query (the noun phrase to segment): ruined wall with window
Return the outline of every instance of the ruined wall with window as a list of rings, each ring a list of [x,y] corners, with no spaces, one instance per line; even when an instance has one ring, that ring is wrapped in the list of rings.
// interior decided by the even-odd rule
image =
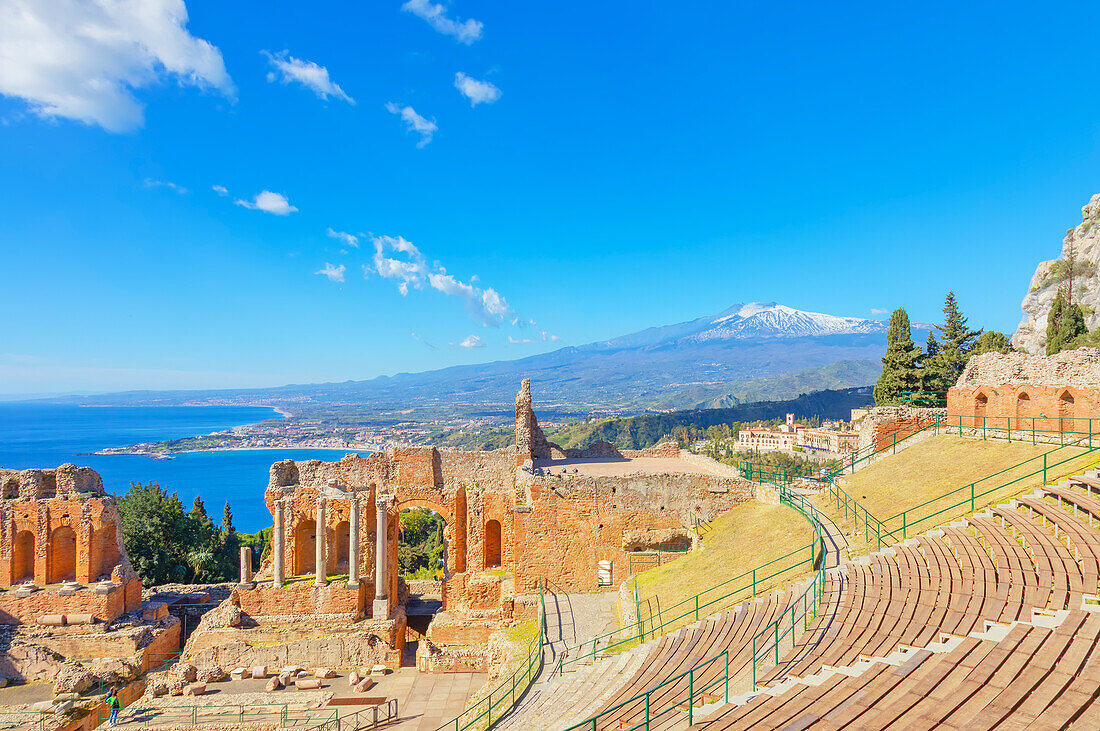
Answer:
[[[90,614],[104,623],[141,606],[141,581],[128,562],[122,542],[119,517],[113,496],[105,494],[99,474],[89,468],[66,464],[56,469],[0,470],[0,624],[34,623],[43,615],[71,613]]]
[[[960,420],[963,426],[988,429],[1057,432],[1068,437],[1100,433],[1100,349],[1081,348],[1047,357],[1020,353],[988,353],[971,358],[957,384],[948,391],[947,411],[953,422]]]

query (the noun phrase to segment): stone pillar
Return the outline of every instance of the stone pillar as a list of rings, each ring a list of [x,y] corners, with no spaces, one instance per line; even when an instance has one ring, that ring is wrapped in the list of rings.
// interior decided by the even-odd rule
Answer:
[[[252,584],[252,550],[250,546],[240,546],[240,585],[251,588]]]
[[[316,577],[314,586],[325,586],[327,582],[326,549],[325,499],[318,496],[316,511],[315,565]]]
[[[284,507],[281,501],[275,500],[273,536],[273,588],[281,588],[285,580],[284,559]]]
[[[349,551],[349,577],[346,588],[357,589],[359,585],[359,563],[360,559],[359,538],[359,528],[360,510],[358,501],[352,492],[350,503]]]
[[[373,617],[377,619],[388,618],[389,612],[388,588],[386,559],[387,549],[387,508],[386,501],[379,499],[376,503],[376,545],[375,598],[373,606]]]

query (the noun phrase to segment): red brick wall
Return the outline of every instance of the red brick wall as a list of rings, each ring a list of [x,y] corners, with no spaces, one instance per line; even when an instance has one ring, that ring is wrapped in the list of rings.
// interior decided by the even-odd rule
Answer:
[[[1088,433],[1091,419],[1092,432],[1100,432],[1100,388],[1052,386],[1035,386],[1027,384],[1009,384],[998,386],[972,386],[951,388],[948,392],[947,410],[949,423],[955,425],[961,416],[962,426],[982,427],[983,423],[990,429],[1031,429],[1033,422],[1036,430],[1062,430]]]
[[[362,582],[357,590],[348,590],[344,581],[330,583],[326,586],[317,587],[308,581],[300,581],[282,588],[273,588],[268,584],[260,584],[253,590],[237,590],[241,611],[252,616],[297,616],[313,614],[357,614],[363,609],[366,595],[366,587]]]

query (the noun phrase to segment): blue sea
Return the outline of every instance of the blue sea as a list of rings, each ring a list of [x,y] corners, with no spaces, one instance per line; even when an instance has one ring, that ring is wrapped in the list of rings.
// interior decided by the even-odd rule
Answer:
[[[216,523],[220,523],[225,501],[229,500],[236,529],[250,533],[270,525],[272,520],[263,500],[271,463],[285,458],[335,460],[344,455],[344,450],[306,449],[277,449],[250,451],[199,452],[175,455],[175,459],[162,461],[135,455],[94,456],[86,454],[103,448],[200,435],[281,416],[274,409],[258,407],[106,407],[0,402],[0,467],[17,469],[52,468],[67,462],[89,466],[101,474],[106,490],[117,495],[124,494],[131,482],[155,482],[177,493],[188,510],[197,494]]]

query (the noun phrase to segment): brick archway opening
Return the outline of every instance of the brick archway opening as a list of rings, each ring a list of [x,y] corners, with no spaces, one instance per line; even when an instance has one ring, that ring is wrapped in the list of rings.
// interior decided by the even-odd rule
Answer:
[[[407,626],[406,633],[406,652],[410,664],[414,664],[420,639],[426,636],[435,615],[443,609],[448,554],[451,548],[447,537],[450,533],[448,518],[442,507],[421,498],[398,504],[398,525],[400,529],[398,540],[398,569],[409,590],[405,606]]]
[[[1030,396],[1025,392],[1021,392],[1017,397],[1015,409],[1016,423],[1016,429],[1028,429],[1032,427],[1031,412],[1031,403]]]
[[[47,579],[47,583],[57,583],[76,580],[76,534],[70,526],[61,526],[54,530],[50,539],[50,568]]]
[[[1058,409],[1058,416],[1060,420],[1060,426],[1062,430],[1073,431],[1077,431],[1074,423],[1075,411],[1075,400],[1072,394],[1068,390],[1064,390],[1059,396],[1057,405]]]
[[[492,519],[485,523],[484,552],[484,569],[499,568],[502,564],[502,542],[501,525],[499,521]]]
[[[328,573],[340,575],[349,573],[350,550],[349,546],[350,530],[350,525],[348,521],[342,521],[336,524],[333,543],[334,549],[328,561]]]
[[[17,533],[14,541],[12,563],[12,583],[16,584],[26,581],[34,581],[34,567],[35,535],[30,531],[24,530]]]
[[[980,427],[984,426],[988,405],[988,397],[984,392],[980,392],[975,396],[974,407],[975,427]]]
[[[301,576],[315,573],[316,569],[315,553],[316,549],[317,534],[316,522],[312,520],[305,520],[300,522],[294,530],[294,571],[295,575]]]

